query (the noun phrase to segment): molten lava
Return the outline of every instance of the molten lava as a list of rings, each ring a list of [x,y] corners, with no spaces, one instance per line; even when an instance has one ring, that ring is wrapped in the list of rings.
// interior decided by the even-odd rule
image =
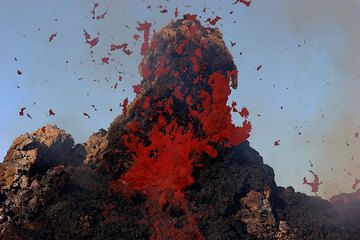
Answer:
[[[152,239],[204,239],[197,226],[195,217],[188,211],[186,194],[182,191],[194,183],[194,179],[192,175],[194,165],[201,166],[202,159],[207,158],[215,159],[222,149],[238,145],[248,138],[251,126],[247,120],[248,112],[244,107],[240,113],[244,118],[243,126],[239,127],[234,126],[231,120],[231,107],[226,105],[230,94],[230,83],[235,89],[237,85],[237,70],[218,30],[202,27],[198,21],[192,18],[187,17],[170,24],[155,35],[148,47],[146,36],[151,25],[146,23],[139,25],[139,30],[145,31],[145,41],[142,47],[142,53],[144,57],[140,66],[141,73],[144,78],[141,84],[136,86],[137,97],[129,107],[141,117],[129,116],[124,125],[123,134],[110,130],[110,134],[120,143],[119,149],[124,149],[122,153],[129,156],[132,160],[132,166],[116,181],[112,182],[112,190],[129,194],[136,192],[141,192],[147,196],[148,213],[152,220],[153,230]],[[180,229],[176,228],[169,217],[160,210],[170,205],[175,205],[181,208],[186,214],[186,224]],[[214,52],[218,52],[219,59],[214,61],[213,56]]]

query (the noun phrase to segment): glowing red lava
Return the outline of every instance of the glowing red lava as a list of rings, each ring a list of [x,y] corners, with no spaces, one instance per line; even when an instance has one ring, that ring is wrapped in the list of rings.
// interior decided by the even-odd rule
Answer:
[[[161,37],[167,33],[165,28],[153,40],[148,48],[147,38],[149,24],[145,22],[137,30],[145,30],[145,39],[142,49],[142,54],[147,54],[141,64],[140,69],[146,83],[134,86],[134,90],[138,95],[132,104],[132,108],[140,107],[142,119],[133,118],[125,125],[125,133],[121,136],[121,140],[126,148],[126,152],[132,157],[133,163],[129,170],[122,175],[118,181],[114,181],[111,186],[114,191],[119,191],[129,194],[133,192],[141,192],[148,197],[148,213],[152,218],[153,231],[151,239],[204,239],[197,226],[195,218],[189,210],[184,189],[193,184],[195,180],[192,175],[194,165],[201,166],[201,160],[206,156],[213,159],[217,158],[220,150],[240,144],[248,138],[251,126],[247,119],[249,113],[246,108],[241,109],[240,115],[244,118],[243,126],[239,127],[233,125],[231,118],[232,107],[226,105],[231,91],[230,84],[236,87],[237,79],[237,71],[230,54],[226,52],[230,67],[224,67],[223,63],[215,63],[211,70],[206,64],[210,61],[209,41],[200,35],[205,31],[197,20],[193,20],[194,16],[189,15],[183,20],[179,20],[179,29],[170,29],[178,32],[178,36],[171,42],[172,48],[165,52],[155,60],[147,62],[151,55],[156,53],[161,44]],[[169,205],[176,205],[185,211],[187,224],[181,229],[175,228],[170,219],[160,210]],[[127,102],[123,101],[123,115],[127,110]],[[144,84],[150,87],[152,94],[148,94]],[[224,51],[225,45],[223,44],[217,47]],[[181,28],[188,28],[185,35]],[[213,41],[210,46],[220,43]],[[182,60],[173,60],[174,56]],[[164,81],[157,85],[155,81]]]

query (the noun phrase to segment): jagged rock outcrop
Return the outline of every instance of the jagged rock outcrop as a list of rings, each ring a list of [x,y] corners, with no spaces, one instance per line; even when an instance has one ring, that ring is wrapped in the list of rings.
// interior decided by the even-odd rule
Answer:
[[[108,144],[107,135],[107,131],[103,129],[100,129],[99,132],[95,133],[90,136],[88,140],[85,144],[86,156],[84,162],[86,164],[99,171],[101,170],[105,170],[106,169],[101,169],[105,161],[104,156],[104,152],[106,148],[107,150]]]
[[[334,203],[296,192],[290,187],[285,189],[276,185],[272,168],[264,164],[261,156],[252,148],[247,140],[251,127],[247,119],[248,113],[247,108],[237,109],[237,102],[227,107],[227,102],[231,89],[237,87],[237,72],[236,67],[218,29],[202,27],[195,15],[186,15],[183,19],[174,21],[154,35],[150,43],[144,43],[142,48],[144,56],[140,66],[140,71],[143,77],[135,99],[112,123],[108,131],[102,130],[90,136],[86,143],[75,145],[70,135],[54,126],[46,126],[30,134],[23,135],[15,140],[0,168],[0,239],[180,239],[289,239],[360,239],[360,234],[360,202],[353,198],[346,203]],[[240,114],[243,119],[243,125],[238,127],[232,124],[231,112]],[[140,27],[150,27],[146,22]]]
[[[264,192],[259,192],[252,190],[244,197],[240,199],[240,204],[244,207],[239,210],[237,214],[241,221],[245,223],[247,227],[247,232],[261,239],[269,239],[276,235],[277,230],[276,223],[269,198],[270,198],[270,190],[266,189]]]
[[[44,171],[55,165],[65,164],[69,154],[74,144],[74,142],[72,138],[62,130],[48,125],[30,134],[26,134],[21,136],[16,139],[10,148],[3,162],[0,167],[1,168],[0,183],[1,188],[9,189],[20,186],[28,186],[29,184],[28,180],[26,177],[35,167],[41,171]]]
[[[30,134],[22,135],[14,141],[0,167],[0,182],[1,186],[0,195],[0,239],[89,239],[90,235],[94,239],[107,239],[111,238],[122,239],[124,234],[126,239],[146,239],[149,234],[143,223],[138,223],[142,218],[141,212],[135,208],[142,201],[122,198],[119,196],[112,196],[108,191],[108,185],[107,178],[93,172],[92,168],[97,167],[94,152],[102,147],[100,139],[105,134],[101,129],[98,134],[94,134],[84,146],[80,144],[74,146],[74,141],[70,135],[55,126],[48,125]],[[127,219],[124,223],[115,228],[115,222],[121,218]],[[115,203],[119,210],[109,212]],[[84,160],[88,165],[82,164]],[[89,159],[88,163],[84,159]]]
[[[46,205],[58,198],[61,190],[67,184],[68,176],[64,170],[64,164],[66,164],[70,156],[74,142],[70,135],[54,126],[48,125],[30,134],[26,134],[19,137],[14,141],[0,167],[0,185],[1,187],[0,194],[2,201],[0,203],[0,218],[2,223],[6,225],[7,222],[17,222],[23,224],[29,224]]]

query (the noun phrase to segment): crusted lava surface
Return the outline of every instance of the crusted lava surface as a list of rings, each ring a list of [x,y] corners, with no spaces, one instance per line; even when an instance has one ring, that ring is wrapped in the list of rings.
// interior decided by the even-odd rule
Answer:
[[[218,29],[202,27],[195,15],[185,15],[183,19],[171,22],[152,37],[151,42],[149,36],[150,23],[139,24],[139,30],[144,32],[144,42],[141,49],[143,57],[139,69],[143,79],[134,89],[137,94],[132,103],[123,102],[123,112],[113,122],[107,131],[103,129],[89,137],[87,143],[74,145],[73,139],[65,131],[49,125],[15,139],[0,167],[0,239],[214,239],[360,239],[360,203],[358,195],[340,195],[329,201],[295,192],[291,187],[285,189],[276,185],[272,168],[264,164],[261,155],[249,146],[248,139],[252,126],[247,119],[249,112],[244,107],[239,111],[235,108],[239,104],[226,105],[232,88],[237,88],[237,69]],[[231,120],[231,112],[239,113],[243,120],[242,126],[235,126]]]

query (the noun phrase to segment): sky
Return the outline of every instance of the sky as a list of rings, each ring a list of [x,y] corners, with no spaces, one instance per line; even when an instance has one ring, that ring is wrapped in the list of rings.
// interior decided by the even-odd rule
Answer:
[[[303,178],[313,179],[309,169],[318,174],[322,183],[318,195],[326,199],[339,192],[351,192],[356,178],[360,178],[360,140],[355,133],[360,132],[360,109],[356,106],[360,101],[360,21],[360,2],[356,0],[252,0],[249,7],[241,3],[233,4],[236,0],[198,0],[194,1],[172,0],[125,0],[79,1],[14,0],[1,4],[0,17],[0,160],[4,157],[13,140],[21,134],[33,131],[46,124],[55,124],[71,133],[77,143],[85,142],[90,134],[101,128],[107,129],[110,123],[122,110],[119,104],[127,97],[132,100],[134,95],[132,86],[138,84],[141,80],[138,70],[142,33],[135,30],[139,22],[147,21],[152,23],[152,30],[157,31],[175,17],[174,12],[178,8],[179,18],[186,13],[197,14],[204,25],[207,18],[221,17],[216,26],[223,32],[225,41],[233,56],[239,72],[239,87],[231,93],[230,100],[248,108],[253,129],[249,140],[252,147],[262,155],[265,163],[274,168],[277,184],[283,186],[293,186],[296,190],[312,195],[310,186],[303,184]],[[121,51],[110,51],[110,44],[128,43],[132,54],[128,56]],[[99,37],[99,43],[90,50],[90,45],[85,43],[84,30],[93,38]],[[234,124],[241,124],[241,119],[233,115]],[[101,62],[103,57],[109,57],[109,64]],[[133,37],[134,33],[141,36],[137,42]],[[93,16],[94,2],[99,3]],[[18,114],[24,106],[24,117]],[[49,43],[49,37],[55,33],[55,37]],[[275,146],[274,142],[279,140],[280,145]],[[54,112],[54,116],[49,115],[50,109]],[[231,47],[231,41],[237,44]],[[30,113],[31,119],[25,115]]]

